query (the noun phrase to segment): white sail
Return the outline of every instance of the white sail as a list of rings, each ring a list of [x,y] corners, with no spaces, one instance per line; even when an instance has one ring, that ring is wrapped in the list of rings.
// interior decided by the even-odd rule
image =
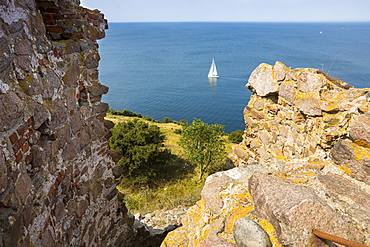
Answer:
[[[216,65],[214,61],[214,59],[212,59],[212,62],[208,75],[209,78],[219,78],[217,71]]]

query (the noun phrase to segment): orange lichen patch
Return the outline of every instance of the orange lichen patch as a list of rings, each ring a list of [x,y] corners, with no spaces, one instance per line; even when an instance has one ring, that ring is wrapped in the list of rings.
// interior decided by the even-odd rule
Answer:
[[[288,159],[284,156],[280,155],[276,155],[275,157],[274,155],[274,158],[286,161]]]
[[[249,213],[253,211],[254,208],[252,204],[249,204],[246,206],[241,205],[240,207],[232,208],[228,214],[226,215],[225,230],[224,229],[225,234],[233,234],[233,229],[235,221],[239,218],[243,217],[247,217]]]
[[[315,91],[313,91],[308,93],[304,93],[300,91],[297,91],[296,95],[295,93],[295,98],[296,100],[300,99],[311,98],[316,99],[320,99],[319,91],[317,90]]]
[[[341,165],[339,168],[339,169],[344,171],[347,175],[351,175],[352,173],[349,167],[345,165]]]
[[[316,174],[315,174],[310,171],[305,171],[300,173],[294,174],[287,174],[286,179],[290,181],[298,184],[305,183],[315,178],[316,176]]]
[[[176,229],[176,230],[169,232],[164,240],[161,244],[161,247],[179,246],[186,246],[186,242],[183,234],[182,233],[182,229],[180,228]]]
[[[226,216],[225,227],[225,231],[224,229],[225,234],[233,234],[233,230],[234,224],[237,219],[241,217],[247,217],[249,213],[253,211],[254,207],[254,205],[247,199],[241,198],[237,201],[235,201],[235,205],[234,206],[229,212]],[[250,194],[246,192],[245,197],[246,198],[251,198]],[[242,197],[242,195],[239,196]]]
[[[282,247],[281,243],[280,245],[277,238],[275,234],[275,229],[268,221],[264,219],[260,219],[258,222],[259,224],[269,236],[271,242],[274,247]]]
[[[354,143],[365,148],[370,149],[370,144],[368,144],[368,143],[361,140],[355,140]]]
[[[370,159],[370,151],[369,149],[359,145],[356,143],[350,143],[350,145],[352,149],[355,153],[354,158],[357,160],[362,162],[364,158],[369,159]]]
[[[201,200],[198,201],[195,206],[189,208],[187,214],[189,217],[186,217],[184,219],[184,225],[189,225],[193,223],[194,222],[199,222],[202,218],[203,216],[202,211],[203,213],[206,207],[205,201],[201,199]],[[191,221],[190,223],[189,218],[191,219]]]

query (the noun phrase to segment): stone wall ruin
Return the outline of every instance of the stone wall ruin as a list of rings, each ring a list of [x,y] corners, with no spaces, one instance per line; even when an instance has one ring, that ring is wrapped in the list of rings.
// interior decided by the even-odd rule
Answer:
[[[130,246],[135,236],[135,231],[132,225],[134,219],[127,214],[127,210],[115,188],[116,182],[113,172],[115,165],[108,154],[109,122],[103,120],[109,105],[101,102],[101,95],[108,93],[108,88],[98,82],[98,68],[99,61],[98,46],[96,40],[104,37],[107,22],[101,12],[80,7],[78,0],[1,0],[0,5],[0,230],[0,246]]]

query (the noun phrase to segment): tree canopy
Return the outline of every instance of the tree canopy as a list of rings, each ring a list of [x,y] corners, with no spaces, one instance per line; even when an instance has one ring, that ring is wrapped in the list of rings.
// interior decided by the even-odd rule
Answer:
[[[161,148],[165,139],[165,135],[160,131],[159,127],[153,125],[149,125],[145,122],[134,119],[135,120],[118,123],[112,130],[112,136],[109,141],[111,149],[121,150],[123,157],[119,160],[118,164],[122,166],[124,176],[130,178],[134,184],[138,184],[147,183],[157,175],[157,167],[161,158]]]
[[[226,153],[225,150],[225,142],[222,137],[224,134],[224,126],[219,124],[209,125],[203,122],[199,119],[194,119],[190,126],[185,126],[182,132],[182,137],[180,140],[179,145],[185,149],[185,153],[189,162],[190,162],[197,166],[199,174],[199,180],[202,180],[206,174],[207,174],[211,171],[213,167],[218,165],[224,161]]]

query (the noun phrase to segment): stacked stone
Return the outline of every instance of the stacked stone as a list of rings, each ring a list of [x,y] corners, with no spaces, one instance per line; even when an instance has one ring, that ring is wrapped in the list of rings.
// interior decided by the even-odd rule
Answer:
[[[370,89],[356,89],[337,79],[328,76],[316,69],[291,69],[278,62],[273,66],[262,64],[252,73],[247,85],[254,93],[244,112],[246,127],[243,142],[234,148],[233,159],[237,167],[230,170],[214,174],[207,178],[202,194],[202,199],[188,211],[182,222],[183,226],[170,233],[161,246],[217,246],[222,244],[226,246],[304,246],[327,246],[332,244],[315,236],[312,230],[317,230],[359,243],[370,245],[370,180],[370,113],[369,109]],[[221,238],[229,243],[222,243]]]
[[[234,149],[236,163],[247,164],[253,162],[264,162],[277,163],[281,160],[288,161],[294,159],[299,159],[317,156],[324,158],[326,151],[330,150],[337,141],[343,137],[348,136],[352,121],[356,122],[354,118],[369,110],[369,93],[365,90],[352,88],[343,82],[329,77],[319,70],[313,69],[289,69],[283,64],[279,62],[274,65],[262,64],[256,68],[251,75],[247,85],[254,93],[244,111],[246,127],[244,142]]]
[[[0,226],[0,246],[129,246],[135,238],[136,231],[133,227],[134,218],[127,214],[127,210],[117,192],[115,179],[112,170],[115,166],[109,155],[108,140],[110,133],[107,127],[113,125],[103,119],[109,105],[100,102],[101,96],[109,90],[98,82],[98,68],[99,60],[97,39],[104,37],[106,22],[98,11],[93,11],[82,8],[77,0],[9,0],[0,2]]]
[[[45,27],[47,34],[51,39],[56,40],[75,38],[80,39],[86,38],[95,40],[100,39],[105,37],[104,29],[107,29],[107,22],[104,18],[104,16],[99,10],[91,10],[80,7],[76,1],[68,1],[36,0],[37,5],[44,21]]]

